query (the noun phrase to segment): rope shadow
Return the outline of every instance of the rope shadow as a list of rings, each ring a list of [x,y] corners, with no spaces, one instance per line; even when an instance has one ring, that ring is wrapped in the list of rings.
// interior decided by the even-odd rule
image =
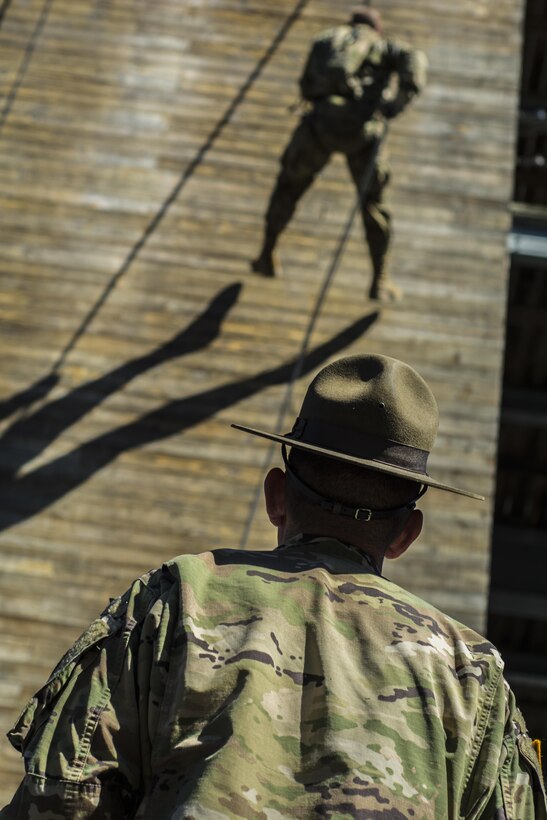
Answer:
[[[44,398],[55,386],[59,380],[58,374],[51,373],[46,376],[41,378],[36,382],[13,396],[0,402],[0,421],[9,417],[18,411],[31,405]]]
[[[285,383],[291,379],[299,357],[295,357],[282,365],[188,397],[174,400],[134,421],[103,434],[77,447],[72,451],[12,481],[7,481],[2,489],[5,509],[0,518],[0,532],[38,514],[84,483],[96,473],[111,463],[122,453],[185,432],[231,406],[246,399],[271,386]],[[301,365],[300,374],[305,375],[322,365],[326,360],[358,340],[376,320],[379,313],[375,312],[358,320],[306,354]]]
[[[0,27],[2,26],[4,19],[5,16],[11,4],[11,0],[3,0],[0,6]]]
[[[38,40],[46,23],[51,7],[53,0],[45,0],[42,7],[35,27],[28,41],[14,81],[5,102],[4,106],[0,114],[0,130],[2,129],[11,111],[19,90],[22,84],[27,72]],[[2,18],[0,18],[0,24],[5,13],[10,4],[5,2],[1,10],[2,14]]]
[[[113,274],[96,301],[91,307],[53,364],[48,375],[37,382],[35,386],[23,391],[18,400],[14,399],[0,404],[0,419],[4,418],[16,410],[28,406],[44,396],[56,382],[52,379],[62,367],[67,357],[87,330],[123,275],[127,272],[150,237],[156,230],[166,214],[196,170],[202,163],[260,75],[271,60],[309,0],[299,0],[285,19],[264,53],[257,62],[190,162],[182,172],[177,182],[144,229],[141,235],[131,248],[117,271]],[[37,23],[26,47],[16,78],[8,95],[3,109],[0,115],[0,131],[10,113],[28,68],[38,39],[46,23],[53,0],[44,0]],[[4,0],[0,6],[0,23],[9,6],[11,0]],[[49,389],[44,393],[46,385]]]
[[[157,229],[170,207],[177,199],[188,182],[214,145],[224,129],[229,123],[251,88],[275,54],[292,26],[296,21],[309,0],[299,0],[293,10],[287,17],[262,56],[249,74],[192,159],[181,174],[178,180],[125,258],[118,270],[114,273],[96,302],[90,309],[59,356],[52,368],[54,372],[61,368],[66,358],[85,332],[121,278],[129,269],[148,240]]]

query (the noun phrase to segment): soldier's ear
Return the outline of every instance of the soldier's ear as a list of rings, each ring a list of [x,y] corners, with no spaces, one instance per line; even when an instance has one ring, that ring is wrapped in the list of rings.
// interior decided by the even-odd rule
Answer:
[[[400,557],[420,535],[423,524],[423,515],[421,510],[416,509],[411,512],[406,521],[404,526],[394,538],[388,547],[385,553],[385,557],[389,559],[394,559]]]
[[[276,527],[284,527],[286,520],[285,486],[286,478],[285,473],[281,469],[276,467],[271,469],[266,476],[264,482],[264,490],[266,510],[271,523]]]

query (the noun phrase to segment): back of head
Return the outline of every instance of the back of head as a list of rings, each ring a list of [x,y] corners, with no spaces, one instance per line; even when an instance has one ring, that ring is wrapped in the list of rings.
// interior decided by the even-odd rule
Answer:
[[[311,534],[319,532],[306,526],[322,517],[332,536],[337,529],[349,527],[362,544],[375,530],[378,534],[377,544],[385,543],[384,533],[392,531],[390,520],[400,526],[428,486],[478,499],[483,497],[432,478],[427,471],[427,461],[435,440],[439,419],[437,402],[425,380],[410,366],[398,360],[378,354],[364,353],[335,360],[319,371],[308,387],[298,415],[290,432],[283,434],[234,425],[238,429],[278,442],[291,450],[288,465],[291,518]]]
[[[350,22],[353,25],[363,24],[371,27],[381,34],[382,32],[382,20],[380,12],[370,6],[362,5],[354,8],[351,13]]]
[[[293,448],[289,458],[289,465],[299,478],[319,494],[348,506],[379,510],[402,507],[416,498],[420,490],[420,484],[409,480],[367,469],[363,467]],[[289,479],[287,483],[287,510],[292,522],[300,531],[315,534],[321,533],[335,536],[361,547],[370,549],[381,558],[389,544],[394,533],[398,531],[406,516],[403,509],[400,515],[391,518],[364,522],[340,516],[322,509],[308,500]]]

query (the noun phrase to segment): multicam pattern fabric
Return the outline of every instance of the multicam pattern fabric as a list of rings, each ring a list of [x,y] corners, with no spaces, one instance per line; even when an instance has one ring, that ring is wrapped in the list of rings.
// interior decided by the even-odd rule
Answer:
[[[422,91],[426,83],[427,59],[424,53],[392,40],[386,39],[368,25],[343,25],[320,32],[314,39],[299,83],[302,97],[310,102],[329,101],[335,106],[339,117],[344,114],[349,117],[351,111],[357,123],[366,120],[382,105],[384,93],[388,88],[394,74],[397,78],[397,93],[391,103],[392,117],[401,112],[417,93]]]
[[[502,662],[496,649],[483,638],[387,580],[376,575],[364,556],[352,547],[330,539],[301,536],[270,553],[222,550],[177,558],[135,582],[125,595],[113,602],[64,657],[44,687],[32,699],[9,737],[24,754],[27,775],[1,819],[120,818],[223,820],[240,817],[267,820],[316,817],[406,820],[458,818],[546,818],[546,810],[537,759],[512,695],[502,678]]]

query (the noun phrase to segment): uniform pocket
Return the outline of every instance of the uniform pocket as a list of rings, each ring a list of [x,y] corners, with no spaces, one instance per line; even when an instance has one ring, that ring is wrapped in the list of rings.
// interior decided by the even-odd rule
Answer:
[[[541,770],[540,762],[532,741],[528,734],[522,733],[517,736],[517,745],[520,756],[526,762],[528,771],[530,775],[532,784],[532,789],[536,806],[536,820],[544,820],[547,816],[545,788],[544,782]]]
[[[504,807],[507,820],[525,820],[532,817],[536,820],[547,820],[547,811],[545,799],[545,793],[539,760],[531,740],[527,732],[525,721],[518,707],[513,713],[513,732],[506,737],[505,742],[508,753],[506,761],[502,766],[501,779]]]

